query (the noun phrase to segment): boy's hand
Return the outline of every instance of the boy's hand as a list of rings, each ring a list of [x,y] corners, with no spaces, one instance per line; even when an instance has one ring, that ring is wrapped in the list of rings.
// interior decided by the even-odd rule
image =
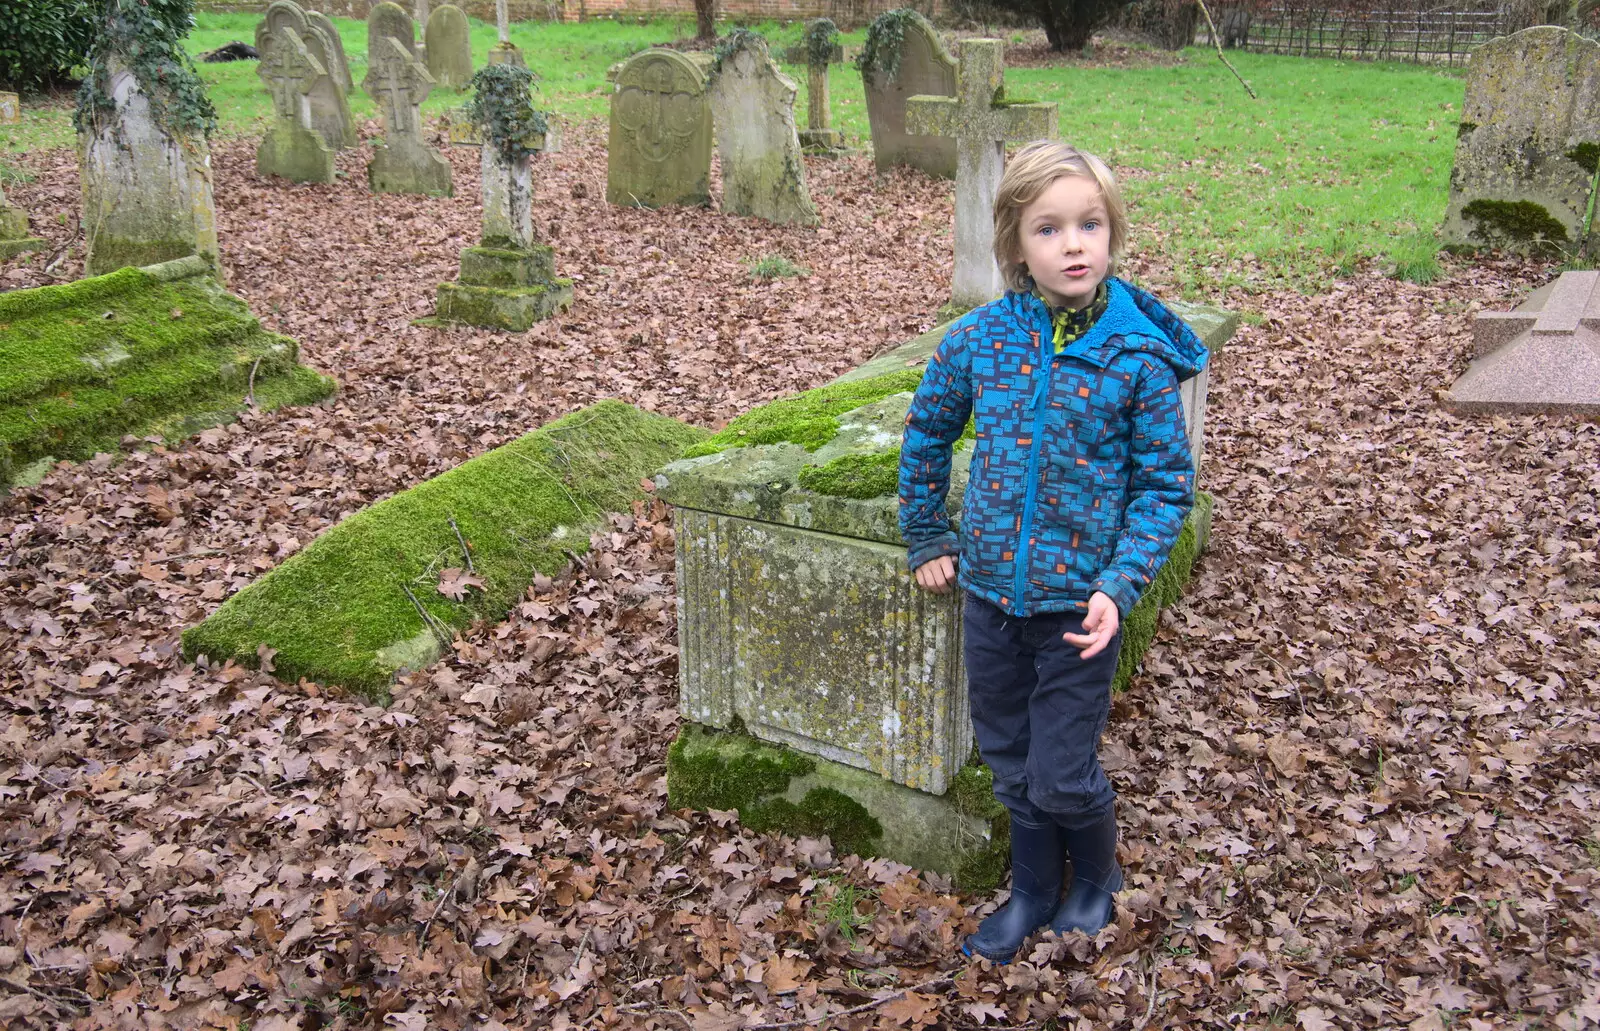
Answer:
[[[1084,634],[1063,633],[1063,639],[1069,644],[1080,649],[1080,658],[1084,660],[1092,658],[1107,647],[1117,632],[1120,616],[1115,602],[1102,592],[1095,592],[1089,601],[1088,612],[1084,620]]]
[[[956,561],[954,556],[944,555],[926,562],[915,570],[915,575],[918,585],[925,589],[940,594],[948,593],[956,579]]]

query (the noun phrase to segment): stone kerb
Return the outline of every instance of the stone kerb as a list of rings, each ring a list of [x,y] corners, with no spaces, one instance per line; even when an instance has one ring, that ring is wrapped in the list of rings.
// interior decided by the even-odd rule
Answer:
[[[1565,272],[1554,282],[1537,289],[1515,312],[1481,312],[1474,321],[1474,359],[1452,388],[1444,403],[1450,410],[1464,414],[1572,414],[1590,417],[1600,416],[1600,271]]]
[[[724,211],[785,223],[812,225],[820,221],[806,186],[805,170],[794,117],[794,105],[798,90],[796,84],[772,62],[764,42],[746,36],[746,43],[724,58],[710,90],[722,162]]]
[[[877,827],[866,839],[871,851],[956,876],[968,887],[992,885],[1004,868],[1003,810],[990,809],[986,770],[966,765],[971,747],[957,598],[921,592],[906,571],[895,495],[901,427],[922,367],[942,336],[942,326],[820,389],[750,412],[656,477],[657,495],[675,507],[680,645],[680,712],[690,724],[669,762],[669,790],[678,804],[734,808],[755,828],[837,834],[825,812],[851,812],[847,827]],[[1170,562],[1129,616],[1118,686],[1126,683],[1155,633],[1160,608],[1176,599],[1209,530],[1211,501],[1202,495]],[[696,788],[712,771],[731,784],[740,770],[729,750],[787,770],[791,754],[804,774],[749,796]],[[1238,317],[1219,310],[1174,305],[1216,355],[1238,326]],[[1203,447],[1204,383],[1184,391],[1197,461]],[[939,848],[908,832],[894,813],[914,809],[947,840]],[[947,511],[957,524],[968,471],[958,444]],[[841,791],[860,811],[835,798],[829,808],[812,790]]]
[[[1485,44],[1472,52],[1445,221],[1440,232],[1447,246],[1499,247],[1527,253],[1593,252],[1600,229],[1583,238],[1600,152],[1600,44],[1557,26],[1537,26]]]
[[[470,44],[470,28],[465,14],[456,5],[444,4],[431,12],[425,27],[425,49],[428,70],[438,85],[453,89],[463,89],[470,85],[474,73]]]
[[[706,77],[697,61],[669,49],[650,49],[632,57],[616,71],[611,101],[607,156],[607,202],[618,205],[652,207],[672,205],[703,206],[710,203],[710,162],[713,138],[711,110],[706,93]]]
[[[320,134],[325,144],[336,151],[356,146],[357,142],[353,118],[349,110],[347,92],[338,75],[339,60],[337,49],[321,27],[308,18],[305,11],[291,0],[275,0],[268,7],[256,31],[256,49],[263,54],[270,48],[272,36],[286,29],[294,30],[323,72],[307,91],[310,126]]]
[[[875,166],[881,170],[902,164],[936,177],[955,179],[957,168],[956,142],[952,139],[914,135],[906,130],[906,104],[910,97],[921,95],[956,95],[958,65],[931,23],[917,13],[906,18],[896,71],[892,77],[876,69],[862,71]]]

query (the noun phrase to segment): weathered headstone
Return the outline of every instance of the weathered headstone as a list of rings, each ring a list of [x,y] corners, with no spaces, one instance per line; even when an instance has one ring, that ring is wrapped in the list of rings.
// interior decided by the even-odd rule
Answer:
[[[425,31],[425,47],[428,70],[439,86],[456,89],[466,88],[472,82],[473,70],[468,20],[461,9],[451,4],[444,4],[432,12],[427,21]]]
[[[1447,245],[1499,247],[1527,253],[1593,252],[1600,243],[1600,225],[1591,228],[1589,239],[1582,238],[1600,160],[1600,44],[1557,26],[1539,26],[1488,42],[1472,51],[1447,211],[1441,233]]]
[[[0,125],[19,124],[21,119],[20,99],[17,93],[0,91]]]
[[[832,127],[829,81],[829,67],[844,60],[843,48],[837,41],[837,30],[830,19],[823,18],[809,22],[803,34],[800,48],[808,73],[808,94],[807,127],[798,134],[801,145],[807,153],[833,154],[843,149],[843,133]]]
[[[1056,136],[1059,112],[1055,103],[1004,103],[1003,42],[995,39],[961,40],[957,97],[917,96],[907,100],[906,130],[913,134],[955,138],[957,159],[954,241],[955,253],[952,302],[961,307],[974,307],[1000,296],[1004,288],[993,252],[993,207],[1005,166],[1004,145],[1006,140],[1030,140]]]
[[[423,52],[418,43],[412,19],[399,5],[388,0],[384,0],[371,8],[368,17],[368,61],[372,60],[372,55],[380,52],[382,39],[393,39],[400,43],[418,60],[422,60]]]
[[[837,848],[867,847],[880,855],[953,875],[965,888],[990,888],[1005,870],[1004,814],[989,795],[987,777],[970,765],[971,735],[962,665],[959,596],[922,592],[907,572],[897,524],[896,474],[903,422],[919,370],[942,336],[942,329],[919,337],[830,385],[747,414],[658,474],[656,495],[674,506],[679,614],[680,712],[689,723],[667,758],[670,804],[740,810],[741,819],[759,828],[833,837]],[[1175,599],[1209,526],[1209,499],[1202,498],[1161,576],[1126,619],[1124,684],[1154,634],[1159,608]],[[1183,315],[1213,351],[1221,348],[1239,323],[1237,317],[1214,309],[1187,309]],[[958,445],[947,508],[958,522],[971,453]],[[758,764],[780,776],[761,783],[741,782],[737,770]],[[711,730],[741,725],[754,738]]]
[[[369,54],[369,68],[362,87],[378,102],[385,123],[385,136],[382,144],[374,148],[374,156],[368,167],[369,186],[376,193],[417,193],[449,196],[453,192],[450,164],[440,153],[424,141],[419,107],[433,87],[433,81],[426,69],[401,41],[391,38],[380,38],[377,49]]]
[[[509,41],[509,22],[507,6],[507,0],[496,0],[496,16],[498,39],[487,55],[487,65],[505,64],[526,67],[525,60],[521,51]]]
[[[611,101],[607,156],[608,160],[607,201],[624,206],[708,205],[712,137],[712,116],[706,93],[705,75],[694,61],[672,50],[651,49],[631,57],[616,73]]]
[[[272,37],[286,29],[293,30],[322,73],[307,94],[310,123],[329,147],[338,150],[356,146],[357,138],[345,88],[339,80],[337,50],[323,29],[310,20],[303,9],[291,0],[273,0],[256,30],[256,49],[264,55],[270,48]]]
[[[1448,409],[1467,414],[1495,413],[1600,415],[1600,271],[1565,272],[1557,280],[1538,289],[1515,312],[1480,312],[1473,324],[1474,361],[1453,386],[1445,402]]]
[[[319,32],[327,46],[330,64],[328,68],[347,95],[354,89],[354,84],[340,34],[330,18],[322,12],[306,11],[306,17],[309,25]]]
[[[537,241],[532,222],[532,166],[535,155],[543,150],[545,141],[536,117],[529,119],[522,139],[496,141],[480,124],[482,188],[482,233],[480,245],[462,250],[458,282],[439,284],[436,300],[437,321],[522,331],[572,303],[572,280],[554,277],[554,249]],[[513,83],[520,81],[520,97],[508,97],[509,90],[498,90],[495,103],[511,104],[514,111],[532,108],[527,86],[531,73],[511,66],[485,70],[483,77],[503,76]]]
[[[157,121],[137,76],[120,57],[112,57],[106,62],[106,93],[113,107],[79,135],[82,192],[84,201],[83,225],[87,246],[85,275],[95,276],[128,266],[143,266],[196,254],[216,266],[218,253],[209,150],[203,134],[179,132]]]
[[[956,143],[951,139],[909,135],[906,129],[906,100],[915,95],[956,95],[957,65],[928,19],[912,11],[895,11],[880,17],[901,19],[902,31],[897,49],[890,55],[880,47],[863,53],[875,63],[861,69],[876,167],[881,170],[903,164],[937,177],[954,178],[957,170]]]
[[[44,246],[44,240],[29,235],[29,225],[27,213],[19,207],[10,204],[7,200],[2,186],[0,186],[0,258],[8,258],[25,251],[38,250]]]
[[[273,100],[274,119],[257,150],[257,173],[263,175],[278,175],[295,182],[333,182],[335,151],[313,125],[311,107],[311,92],[327,78],[326,71],[296,30],[287,26],[281,26],[265,38],[258,74],[266,83]]]
[[[815,224],[819,219],[806,188],[804,166],[794,118],[797,85],[772,62],[765,41],[752,33],[738,35],[732,52],[724,55],[710,87],[719,150],[722,156],[723,210],[780,223]]]

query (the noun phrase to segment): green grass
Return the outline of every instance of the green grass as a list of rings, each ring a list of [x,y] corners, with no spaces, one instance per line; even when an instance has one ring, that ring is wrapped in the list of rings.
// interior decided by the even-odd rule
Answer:
[[[783,255],[765,255],[758,259],[747,263],[753,279],[767,281],[774,279],[809,276],[810,271],[806,266],[798,265]]]
[[[1372,258],[1393,274],[1424,282],[1437,273],[1435,230],[1442,219],[1464,89],[1459,73],[1413,66],[1239,53],[1231,56],[1261,97],[1252,102],[1215,57],[1192,48],[1173,66],[1114,68],[1065,63],[1058,67],[1011,69],[1008,92],[1061,104],[1061,135],[1126,169],[1135,248],[1162,253],[1186,295],[1238,285],[1253,291],[1285,286],[1314,290]],[[692,34],[690,21],[668,20],[641,24],[524,22],[513,25],[511,36],[541,76],[541,103],[571,120],[607,115],[606,69],[641,48]],[[218,109],[224,134],[258,135],[271,111],[253,62],[199,66]],[[35,97],[25,104],[22,125],[0,129],[0,165],[7,153],[70,144],[70,104],[66,97],[41,104]],[[853,67],[838,64],[829,72],[835,123],[858,146],[870,139],[861,81]],[[258,15],[202,13],[186,44],[195,54],[238,38],[251,42]],[[357,84],[365,75],[366,23],[335,17]],[[776,53],[800,41],[801,24],[751,26],[769,38]],[[492,25],[473,20],[473,57],[481,65],[496,38]],[[461,103],[464,95],[440,88],[423,107],[435,114]],[[358,86],[350,105],[358,120],[376,116],[374,105]],[[787,65],[801,85],[796,120],[805,124],[804,67]],[[864,29],[844,35],[847,45],[862,43]]]

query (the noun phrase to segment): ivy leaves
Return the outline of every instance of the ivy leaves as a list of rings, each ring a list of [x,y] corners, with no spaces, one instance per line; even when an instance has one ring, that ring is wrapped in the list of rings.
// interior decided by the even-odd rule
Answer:
[[[547,116],[532,106],[531,88],[536,75],[527,68],[510,64],[498,64],[484,67],[475,73],[472,82],[474,94],[468,106],[469,117],[483,129],[484,145],[497,147],[507,160],[516,161],[542,148],[529,145],[549,131]]]
[[[106,0],[103,17],[91,51],[90,72],[80,87],[73,125],[80,132],[98,130],[101,118],[115,111],[116,102],[110,91],[110,73],[112,60],[122,61],[134,75],[148,101],[154,122],[172,135],[182,137],[202,136],[209,138],[217,124],[216,111],[180,42],[192,24],[192,0],[162,0],[158,4],[137,0]]]

